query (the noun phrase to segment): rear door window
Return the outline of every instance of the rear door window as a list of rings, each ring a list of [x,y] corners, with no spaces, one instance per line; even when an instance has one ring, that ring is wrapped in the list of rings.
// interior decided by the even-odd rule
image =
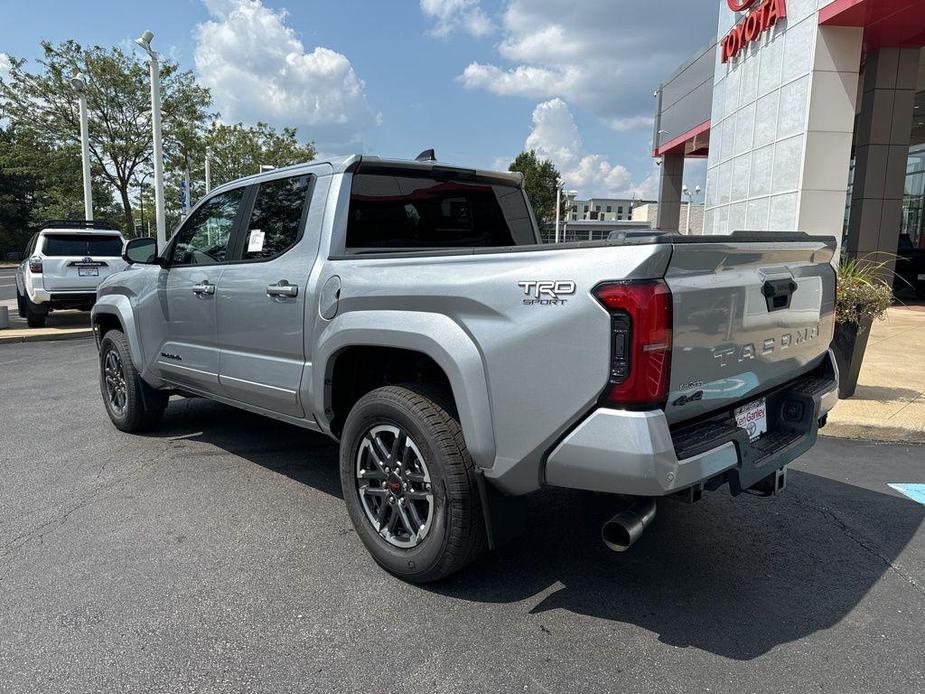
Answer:
[[[503,183],[493,179],[459,176],[450,170],[446,179],[426,171],[362,173],[362,169],[353,176],[348,221],[346,245],[348,250],[367,249],[386,249],[499,247],[534,244],[536,240],[533,224],[523,191],[517,186]]]
[[[104,235],[94,236],[83,234],[45,234],[43,254],[48,257],[67,257],[71,256],[88,257],[116,257],[121,256],[123,243],[120,237],[113,235]]]
[[[259,260],[271,258],[281,254],[293,246],[301,237],[303,218],[311,176],[304,175],[295,177],[272,180],[260,184],[257,191],[253,209],[245,234],[242,260]]]

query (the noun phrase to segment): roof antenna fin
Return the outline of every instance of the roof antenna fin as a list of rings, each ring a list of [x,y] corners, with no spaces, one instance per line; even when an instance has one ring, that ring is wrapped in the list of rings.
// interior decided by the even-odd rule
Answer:
[[[435,149],[427,149],[418,154],[414,161],[436,161]]]

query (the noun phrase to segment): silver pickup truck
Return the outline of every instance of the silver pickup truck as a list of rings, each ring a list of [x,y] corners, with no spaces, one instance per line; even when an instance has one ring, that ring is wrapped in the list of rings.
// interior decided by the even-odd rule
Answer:
[[[233,182],[211,193],[189,215],[160,254],[152,239],[133,239],[124,250],[130,268],[103,281],[91,316],[100,353],[100,384],[105,407],[116,428],[132,433],[157,426],[172,395],[201,396],[326,434],[340,441],[340,470],[345,502],[357,533],[379,565],[407,581],[432,581],[456,571],[508,536],[517,524],[517,499],[548,485],[620,495],[621,511],[602,528],[603,541],[618,551],[630,547],[655,514],[655,499],[670,496],[695,502],[705,490],[775,494],[786,484],[785,466],[811,447],[837,397],[837,373],[829,348],[834,322],[834,239],[795,233],[736,233],[729,236],[693,237],[658,233],[611,241],[542,245],[519,175],[448,167],[433,161],[397,161],[356,155],[340,162],[306,164]]]

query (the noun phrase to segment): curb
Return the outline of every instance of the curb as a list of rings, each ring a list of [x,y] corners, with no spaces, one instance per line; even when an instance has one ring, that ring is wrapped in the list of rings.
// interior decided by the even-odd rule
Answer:
[[[925,444],[925,431],[901,427],[892,427],[829,421],[824,428],[819,430],[819,436],[823,437],[877,442],[907,444]]]
[[[5,344],[14,344],[32,342],[55,341],[62,341],[81,338],[92,337],[93,333],[92,328],[87,328],[64,333],[36,334],[3,335],[0,331],[0,345]]]

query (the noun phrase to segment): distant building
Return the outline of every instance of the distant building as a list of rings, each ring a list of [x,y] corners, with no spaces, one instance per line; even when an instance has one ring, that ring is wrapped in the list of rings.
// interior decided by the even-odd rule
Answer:
[[[605,198],[593,198],[585,200],[570,199],[567,214],[567,221],[629,221],[633,219],[633,207],[651,202],[631,199]]]
[[[638,222],[648,223],[651,228],[657,228],[658,203],[645,203],[633,209],[633,221]],[[691,235],[703,235],[704,210],[704,205],[695,203],[691,208],[690,221]],[[686,227],[688,203],[681,203],[679,231],[682,233],[687,233]]]

